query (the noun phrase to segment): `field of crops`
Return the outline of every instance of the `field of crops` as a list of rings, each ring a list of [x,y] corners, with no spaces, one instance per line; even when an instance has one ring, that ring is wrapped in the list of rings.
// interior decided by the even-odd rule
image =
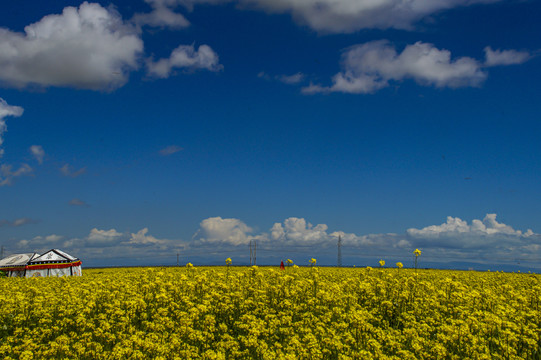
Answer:
[[[307,359],[541,359],[541,276],[532,274],[399,269],[341,268],[314,268],[210,267],[104,269],[84,270],[83,277],[61,278],[0,278],[0,359]]]

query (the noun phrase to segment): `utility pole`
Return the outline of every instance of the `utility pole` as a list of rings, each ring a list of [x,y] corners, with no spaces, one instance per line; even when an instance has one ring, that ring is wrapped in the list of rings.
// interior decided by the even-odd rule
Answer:
[[[257,245],[256,241],[252,239],[249,244],[250,252],[250,265],[256,265],[256,255]]]
[[[4,257],[5,250],[4,246],[1,246],[0,251],[0,259],[3,259]]]
[[[337,246],[338,247],[337,260],[337,265],[338,267],[342,267],[342,254],[341,250],[342,242],[340,234],[339,236]]]
[[[179,262],[179,257],[180,253],[177,253],[177,267],[178,267],[180,263]]]

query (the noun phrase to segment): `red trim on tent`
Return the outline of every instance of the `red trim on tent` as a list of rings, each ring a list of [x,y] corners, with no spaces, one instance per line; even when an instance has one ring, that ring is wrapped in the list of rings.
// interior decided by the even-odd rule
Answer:
[[[27,265],[25,268],[29,270],[53,269],[65,268],[77,266],[81,265],[83,263],[80,261],[75,261],[77,262],[63,263],[42,264]]]
[[[17,271],[30,270],[53,269],[66,268],[78,266],[82,264],[81,260],[73,262],[65,263],[58,263],[40,264],[36,264],[23,266],[7,267],[1,267],[0,270],[3,271]]]
[[[0,268],[1,271],[24,271],[26,268],[26,266],[22,265],[24,266],[12,267],[4,267]]]

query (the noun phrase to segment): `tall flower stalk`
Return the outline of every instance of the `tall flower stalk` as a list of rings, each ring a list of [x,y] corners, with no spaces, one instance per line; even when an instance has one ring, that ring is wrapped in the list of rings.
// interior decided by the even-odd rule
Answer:
[[[418,258],[421,254],[421,251],[419,249],[415,249],[415,251],[413,253],[415,257],[415,270],[417,273],[418,262]]]

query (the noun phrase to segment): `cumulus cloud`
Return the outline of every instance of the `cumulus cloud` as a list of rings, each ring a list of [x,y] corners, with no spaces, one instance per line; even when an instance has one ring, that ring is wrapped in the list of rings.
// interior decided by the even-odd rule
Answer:
[[[144,228],[134,233],[120,232],[113,228],[105,229],[93,228],[87,236],[67,238],[61,235],[54,234],[45,236],[39,236],[8,243],[6,247],[18,252],[27,252],[34,251],[40,253],[53,248],[59,248],[79,258],[88,265],[91,261],[95,264],[106,265],[125,265],[126,261],[136,264],[143,259],[147,262],[151,260],[155,261],[154,265],[164,260],[169,264],[176,259],[175,254],[184,249],[185,243],[180,240],[173,240],[159,239],[149,234],[148,228]]]
[[[170,145],[160,150],[160,154],[163,156],[167,156],[182,151],[183,149],[182,147],[175,145]]]
[[[12,165],[2,164],[0,167],[0,186],[12,185],[14,179],[18,177],[31,175],[33,173],[33,169],[27,164],[22,164],[18,169],[14,170]]]
[[[42,164],[44,159],[45,153],[41,145],[32,145],[29,150],[30,152],[39,164]]]
[[[60,244],[60,242],[63,238],[62,236],[53,234],[46,236],[37,236],[29,240],[24,239],[19,241],[16,245],[19,249],[24,249],[25,252],[30,251],[36,251],[36,249],[42,249],[54,247]]]
[[[94,227],[90,232],[86,239],[86,244],[92,246],[105,246],[113,244],[126,235],[119,232],[114,229],[104,230],[100,230]]]
[[[3,155],[4,151],[1,147],[3,144],[3,134],[7,131],[7,126],[5,120],[5,118],[9,116],[18,117],[22,115],[24,111],[22,107],[18,106],[9,105],[4,99],[0,98],[0,157],[4,156]]]
[[[533,57],[528,51],[506,50],[494,50],[489,46],[484,48],[485,54],[485,66],[491,66],[508,65],[521,64],[527,61]]]
[[[78,170],[74,170],[69,164],[66,164],[60,168],[60,170],[61,174],[65,176],[74,178],[79,176],[85,173],[86,171],[86,167],[84,167]]]
[[[416,0],[288,0],[165,0],[159,2],[182,4],[188,7],[198,3],[217,3],[232,2],[237,3],[239,8],[252,9],[260,9],[268,13],[290,13],[296,22],[317,31],[332,33],[350,33],[362,29],[373,28],[384,29],[391,28],[411,30],[416,22],[430,15],[449,9],[481,3],[490,3],[502,0],[440,0],[436,1]]]
[[[79,7],[66,7],[61,14],[48,15],[37,22],[26,26],[23,33],[15,32],[8,29],[0,29],[0,82],[9,86],[21,88],[31,85],[69,87],[96,90],[112,90],[127,83],[129,70],[138,69],[138,59],[143,50],[143,43],[135,27],[124,22],[119,14],[111,7],[105,8],[96,3],[83,2]]]
[[[315,244],[328,241],[330,237],[327,233],[328,226],[324,224],[318,224],[314,226],[302,218],[291,217],[283,221],[283,224],[279,223],[275,223],[271,229],[271,239],[275,241],[282,241],[286,243],[291,243],[297,245]]]
[[[149,75],[157,78],[168,78],[173,72],[174,68],[182,68],[193,71],[194,70],[203,69],[216,72],[222,70],[223,66],[219,62],[219,56],[214,52],[210,46],[201,44],[196,52],[193,45],[181,45],[172,51],[170,57],[161,59],[156,62],[150,60],[147,62],[148,72]]]
[[[345,245],[358,247],[369,246],[380,249],[384,247],[399,247],[412,246],[404,238],[394,234],[383,234],[357,235],[340,231],[329,233],[327,224],[313,225],[304,218],[290,217],[281,222],[275,223],[268,231],[253,235],[253,229],[239,219],[214,217],[202,221],[198,230],[193,238],[203,243],[229,245],[246,245],[252,240],[258,240],[260,245],[274,246],[272,245],[301,247],[314,246],[321,248],[336,246],[339,235]]]
[[[220,243],[234,245],[239,245],[248,244],[254,237],[249,235],[253,230],[240,220],[232,218],[211,217],[204,220],[200,223],[200,228],[196,233],[193,238],[203,243]]]
[[[174,12],[174,8],[180,5],[180,1],[168,0],[144,0],[151,6],[152,10],[150,13],[138,13],[134,15],[133,20],[138,26],[142,26],[147,25],[153,27],[166,27],[174,29],[178,29],[187,27],[191,24],[182,14]]]
[[[144,228],[142,229],[136,233],[132,233],[130,237],[128,242],[129,244],[142,245],[163,245],[167,243],[167,240],[163,240],[155,238],[154,236],[148,235],[148,228]]]
[[[415,248],[423,249],[423,258],[432,261],[471,261],[499,263],[508,261],[514,258],[535,259],[541,257],[541,234],[534,233],[532,230],[520,231],[506,224],[498,222],[495,214],[487,214],[483,220],[473,220],[470,225],[465,221],[455,217],[448,217],[447,222],[440,225],[433,225],[420,229],[411,228],[402,233],[355,234],[338,230],[330,232],[326,224],[312,225],[303,218],[291,217],[274,224],[268,232],[254,233],[253,229],[238,219],[224,219],[217,217],[204,220],[194,238],[201,245],[208,244],[219,250],[229,246],[246,245],[252,240],[258,240],[258,248],[267,252],[286,251],[300,247],[309,249],[310,253],[328,254],[337,244],[339,237],[348,254],[357,253],[361,256],[384,256],[404,258],[410,258]]]
[[[487,77],[486,73],[482,71],[481,66],[475,59],[467,57],[452,59],[450,51],[437,49],[434,45],[420,42],[406,46],[402,53],[397,53],[395,47],[386,40],[380,40],[350,47],[342,55],[342,71],[333,77],[333,86],[327,87],[312,84],[302,90],[307,94],[320,92],[338,92],[364,94],[373,93],[390,85],[392,81],[398,82],[408,79],[412,79],[423,86],[448,87],[453,88],[471,86],[479,86]]]
[[[113,228],[108,230],[93,228],[87,236],[82,238],[72,238],[63,242],[62,246],[75,253],[86,254],[92,256],[99,254],[105,255],[106,257],[117,256],[128,254],[144,254],[136,252],[138,248],[143,248],[148,249],[153,246],[157,250],[163,251],[169,249],[171,251],[177,247],[174,241],[156,238],[148,233],[148,228],[144,228],[135,233],[124,232],[120,232]]]
[[[474,219],[471,224],[457,217],[447,217],[447,221],[440,225],[434,225],[419,229],[412,228],[407,230],[409,238],[419,244],[430,246],[436,246],[444,248],[480,249],[485,248],[513,248],[517,246],[521,246],[530,245],[530,240],[536,240],[539,236],[530,229],[524,232],[520,230],[515,230],[511,226],[501,223],[496,220],[496,214],[487,214],[483,220]]]

